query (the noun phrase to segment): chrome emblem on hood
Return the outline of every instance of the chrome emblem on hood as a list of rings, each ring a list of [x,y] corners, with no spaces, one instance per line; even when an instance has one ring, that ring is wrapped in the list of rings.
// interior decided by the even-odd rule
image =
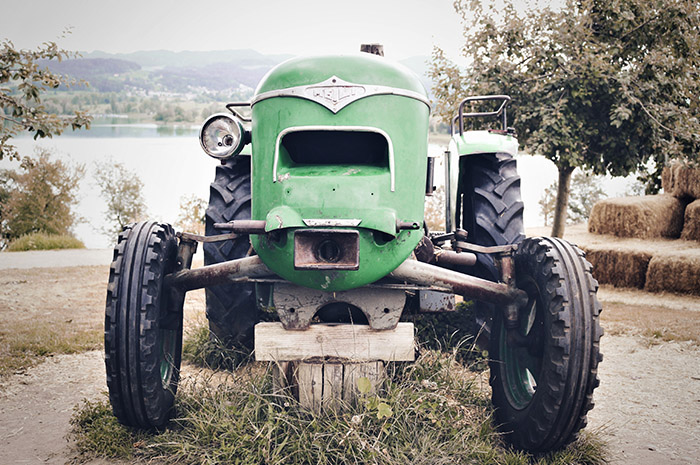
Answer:
[[[334,113],[338,112],[348,105],[360,99],[375,95],[396,95],[415,99],[424,103],[430,107],[429,101],[420,93],[404,89],[385,86],[357,84],[346,81],[334,75],[329,79],[315,84],[295,87],[265,92],[254,97],[251,103],[252,106],[263,100],[276,97],[295,97],[310,100],[322,105]]]

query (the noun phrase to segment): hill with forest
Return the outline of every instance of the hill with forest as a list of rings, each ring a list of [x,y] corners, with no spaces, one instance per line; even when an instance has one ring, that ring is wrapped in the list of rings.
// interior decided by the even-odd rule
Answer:
[[[84,54],[78,58],[58,61],[47,61],[43,63],[53,71],[89,84],[58,88],[47,99],[52,111],[61,114],[69,114],[76,110],[85,110],[95,115],[128,117],[135,122],[151,121],[170,122],[198,121],[216,105],[235,100],[249,100],[257,84],[271,68],[292,56],[288,55],[266,55],[250,49],[240,50],[202,51],[175,51],[160,50],[113,54],[99,51]],[[428,91],[432,89],[427,75],[428,57],[412,57],[400,62],[417,74]]]

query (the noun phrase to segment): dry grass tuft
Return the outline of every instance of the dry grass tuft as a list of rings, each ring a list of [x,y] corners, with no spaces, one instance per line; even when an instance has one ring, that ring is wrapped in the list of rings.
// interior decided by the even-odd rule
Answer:
[[[700,250],[688,251],[656,255],[650,261],[647,273],[645,287],[647,291],[655,292],[668,291],[673,292],[695,294],[700,295]]]
[[[687,205],[685,212],[684,224],[681,236],[682,239],[700,241],[700,198]]]
[[[601,314],[601,322],[604,326],[606,335],[632,334],[647,337],[651,343],[660,342],[676,341],[680,342],[687,341],[695,345],[700,345],[700,312],[688,309],[668,308],[649,302],[641,304],[630,304],[626,302],[603,301],[604,310]]]
[[[662,186],[665,192],[679,198],[683,198],[700,199],[700,168],[681,161],[675,161],[663,169],[662,176]]]
[[[609,234],[622,237],[647,238],[661,237],[674,238],[679,238],[683,226],[684,202],[673,196],[661,195],[605,199],[595,204],[592,210],[588,225],[589,232],[599,234]]]
[[[104,317],[104,298],[109,269],[105,266],[0,270],[0,378],[23,371],[45,357],[54,354],[68,354],[97,349],[103,345]]]

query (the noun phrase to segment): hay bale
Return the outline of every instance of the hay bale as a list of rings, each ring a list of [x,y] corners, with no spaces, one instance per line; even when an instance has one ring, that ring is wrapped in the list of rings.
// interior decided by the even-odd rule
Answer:
[[[697,199],[688,205],[685,210],[684,226],[681,235],[681,239],[700,241],[700,199]]]
[[[644,288],[648,265],[652,257],[651,252],[619,249],[593,248],[584,248],[583,249],[586,253],[586,258],[593,266],[593,276],[597,279],[599,283],[610,284],[616,287],[632,287],[642,289]]]
[[[665,193],[673,195],[674,197],[686,199],[700,199],[700,167],[695,166],[681,161],[674,161],[663,169],[662,174],[662,187]]]
[[[700,295],[700,250],[698,250],[691,254],[689,250],[683,253],[663,254],[655,255],[651,260],[648,267],[645,286],[646,291],[657,292],[667,291],[681,293],[686,293]]]
[[[623,237],[648,238],[658,237],[679,238],[683,225],[684,203],[673,195],[663,194],[648,196],[614,198],[601,200],[594,205],[588,223],[589,232],[599,234],[608,234]]]

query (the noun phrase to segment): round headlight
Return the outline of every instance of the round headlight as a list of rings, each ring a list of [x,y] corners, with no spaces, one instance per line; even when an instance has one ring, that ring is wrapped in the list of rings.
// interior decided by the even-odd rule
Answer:
[[[245,144],[245,131],[241,121],[229,114],[220,113],[210,116],[204,123],[200,132],[200,142],[203,149],[209,156],[219,159],[226,159],[238,154],[243,148]]]

